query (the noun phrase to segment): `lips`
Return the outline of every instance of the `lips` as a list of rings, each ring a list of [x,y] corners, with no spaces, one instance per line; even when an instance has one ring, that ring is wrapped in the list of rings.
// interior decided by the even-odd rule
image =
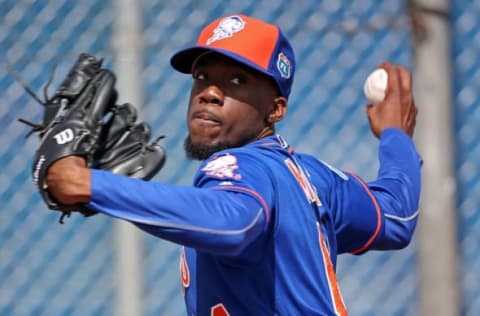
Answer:
[[[202,111],[197,111],[192,114],[192,120],[198,120],[204,123],[217,125],[221,124],[221,120],[214,114],[206,110],[200,110]]]

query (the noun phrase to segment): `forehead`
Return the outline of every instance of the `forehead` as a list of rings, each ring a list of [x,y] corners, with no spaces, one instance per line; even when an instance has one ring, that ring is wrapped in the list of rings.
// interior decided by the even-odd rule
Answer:
[[[198,57],[194,62],[192,66],[192,71],[194,71],[200,67],[221,67],[244,71],[253,75],[255,74],[259,74],[257,71],[245,65],[226,56],[213,52],[206,52]]]
[[[214,52],[207,52],[198,57],[193,63],[191,72],[193,73],[200,69],[204,70],[207,69],[211,69],[216,73],[236,75],[241,74],[247,76],[252,84],[262,85],[263,89],[272,89],[276,94],[280,94],[278,87],[273,79],[267,75],[263,73],[224,55]]]

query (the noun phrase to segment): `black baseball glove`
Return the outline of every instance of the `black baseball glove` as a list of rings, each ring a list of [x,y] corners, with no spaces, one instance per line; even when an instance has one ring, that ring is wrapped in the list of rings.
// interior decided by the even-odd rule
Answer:
[[[77,61],[53,96],[44,103],[45,109],[42,124],[33,124],[21,119],[21,121],[34,127],[31,131],[39,133],[41,142],[35,156],[32,168],[33,181],[37,186],[44,201],[49,209],[62,211],[61,223],[64,216],[74,212],[79,212],[87,216],[97,212],[89,209],[84,205],[63,205],[54,200],[49,193],[46,181],[47,170],[51,164],[60,159],[69,156],[79,156],[85,158],[87,165],[92,168],[108,170],[115,173],[146,180],[151,179],[162,167],[165,161],[166,155],[165,149],[156,143],[161,137],[149,144],[151,136],[149,124],[143,122],[137,122],[137,116],[135,108],[129,104],[116,105],[117,93],[115,89],[115,76],[111,71],[101,68],[103,60],[98,60],[94,57],[87,54],[81,54]]]

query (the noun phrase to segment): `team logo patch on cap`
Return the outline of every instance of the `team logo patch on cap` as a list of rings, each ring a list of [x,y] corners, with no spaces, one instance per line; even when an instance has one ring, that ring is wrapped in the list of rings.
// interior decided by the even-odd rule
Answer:
[[[239,167],[237,163],[237,159],[234,155],[228,154],[224,155],[220,156],[213,159],[206,164],[206,166],[201,169],[206,175],[214,177],[223,179],[224,178],[228,178],[236,180],[241,180],[241,175],[235,172]]]
[[[280,52],[278,56],[277,63],[277,68],[283,78],[289,79],[291,75],[291,63],[289,59],[286,55],[281,52]]]
[[[206,44],[209,45],[215,41],[231,37],[237,32],[244,29],[245,23],[239,16],[231,16],[226,18],[225,18],[220,21],[218,26],[214,29],[213,34],[207,41]]]

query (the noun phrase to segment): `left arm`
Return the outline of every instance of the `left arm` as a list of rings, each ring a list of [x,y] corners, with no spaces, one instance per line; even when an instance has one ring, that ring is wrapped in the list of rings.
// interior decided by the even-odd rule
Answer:
[[[254,240],[262,234],[266,226],[269,210],[264,200],[259,196],[255,197],[247,193],[222,189],[222,187],[208,188],[199,188],[187,186],[178,186],[155,182],[149,182],[126,177],[99,170],[91,170],[92,176],[92,189],[91,200],[88,205],[102,213],[131,222],[143,230],[157,237],[204,251],[224,255],[237,255]]]
[[[264,233],[269,221],[270,202],[267,178],[261,169],[243,170],[242,177],[228,181],[230,185],[220,184],[224,181],[204,175],[200,177],[203,187],[178,186],[129,178],[125,176],[116,175],[107,171],[87,169],[84,159],[72,156],[57,161],[49,168],[47,180],[49,192],[61,203],[66,205],[85,202],[91,208],[108,215],[129,221],[154,236],[187,246],[221,255],[238,255],[249,245]],[[255,177],[260,192],[249,186],[247,179]]]

